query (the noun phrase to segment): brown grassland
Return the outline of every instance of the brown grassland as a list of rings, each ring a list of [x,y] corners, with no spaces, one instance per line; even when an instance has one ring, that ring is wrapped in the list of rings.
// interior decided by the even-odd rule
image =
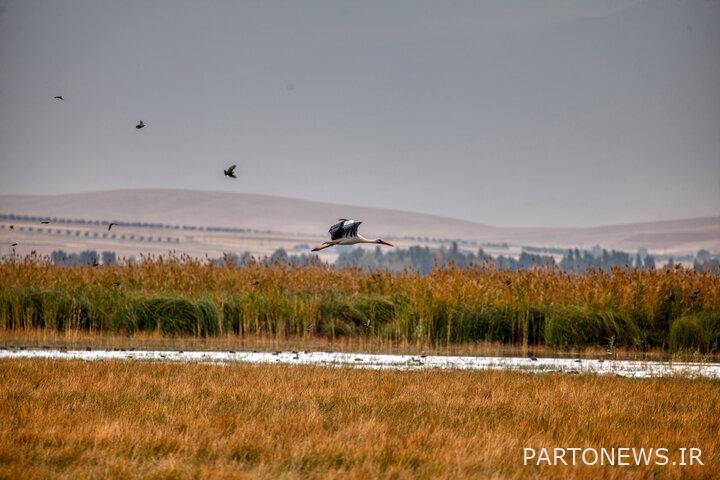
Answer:
[[[640,380],[610,377],[502,372],[425,371],[407,372],[312,367],[22,360],[0,360],[0,478],[346,478],[524,478],[528,477],[581,478],[720,478],[720,381],[675,378]],[[363,351],[443,354],[528,355],[585,354],[633,358],[666,357],[716,361],[720,345],[720,276],[688,269],[592,271],[578,276],[547,268],[515,272],[485,268],[442,268],[425,277],[411,271],[396,274],[319,266],[291,267],[276,265],[219,266],[187,258],[147,258],[137,264],[60,267],[38,257],[0,262],[0,347],[128,348]],[[523,447],[665,447],[674,461],[678,447],[701,447],[705,466],[542,467],[522,465]]]
[[[1,360],[0,369],[0,478],[433,478],[649,478],[720,478],[720,382],[707,380],[669,379],[637,380],[603,376],[538,375],[506,372],[419,371],[411,372],[280,366],[182,364],[24,360]],[[679,447],[701,447],[704,466],[539,467],[522,465],[523,447],[668,447],[672,462]]]

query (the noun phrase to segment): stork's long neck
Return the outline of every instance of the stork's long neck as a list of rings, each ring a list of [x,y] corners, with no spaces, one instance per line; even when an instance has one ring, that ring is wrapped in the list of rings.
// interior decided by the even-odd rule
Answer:
[[[368,239],[359,234],[357,234],[357,238],[359,239],[359,243],[378,243],[376,242],[380,239]]]

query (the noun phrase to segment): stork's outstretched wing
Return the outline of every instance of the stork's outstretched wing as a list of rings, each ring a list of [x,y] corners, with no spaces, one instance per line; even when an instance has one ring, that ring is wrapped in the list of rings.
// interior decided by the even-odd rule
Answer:
[[[354,220],[344,219],[339,219],[339,222],[335,224],[330,227],[329,232],[331,240],[338,240],[343,238],[352,237],[357,235],[358,227],[363,222]]]
[[[339,223],[334,224],[330,227],[329,232],[331,240],[337,240],[343,237],[343,226],[347,219],[339,219]]]

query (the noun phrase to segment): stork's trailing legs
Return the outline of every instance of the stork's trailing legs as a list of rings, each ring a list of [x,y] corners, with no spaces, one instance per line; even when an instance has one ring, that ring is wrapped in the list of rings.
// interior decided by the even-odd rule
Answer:
[[[329,242],[323,242],[322,246],[316,247],[312,249],[313,252],[323,250],[323,249],[331,247],[335,245],[335,243]]]

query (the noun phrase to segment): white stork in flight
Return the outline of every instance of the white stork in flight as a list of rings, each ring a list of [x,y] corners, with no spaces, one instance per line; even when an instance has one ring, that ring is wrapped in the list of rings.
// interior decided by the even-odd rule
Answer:
[[[367,239],[358,233],[358,228],[362,222],[349,219],[339,219],[339,222],[330,227],[329,232],[331,240],[324,243],[320,246],[312,249],[312,251],[317,251],[337,245],[353,245],[361,243],[376,244],[380,244],[389,246],[393,245],[381,239]]]

